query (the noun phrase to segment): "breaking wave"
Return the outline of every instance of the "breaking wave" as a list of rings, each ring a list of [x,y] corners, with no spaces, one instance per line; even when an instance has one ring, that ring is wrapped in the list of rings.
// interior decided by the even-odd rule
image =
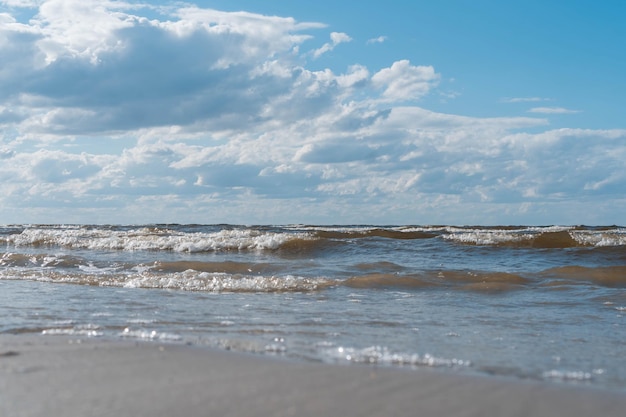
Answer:
[[[127,230],[120,230],[98,227],[91,228],[79,227],[29,227],[18,233],[7,234],[0,237],[0,243],[18,246],[55,246],[72,249],[141,251],[167,251],[195,253],[199,252],[261,250],[277,250],[288,242],[297,241],[296,246],[305,244],[312,237],[306,233],[290,233],[266,231],[244,228],[224,229],[213,232],[184,232],[165,228],[145,227]]]
[[[0,279],[13,280],[25,280],[53,283],[111,287],[181,290],[218,293],[223,292],[303,292],[318,291],[333,284],[329,280],[322,278],[310,278],[287,275],[288,276],[269,276],[235,275],[223,273],[212,273],[187,270],[182,272],[165,274],[145,272],[133,274],[121,273],[97,273],[91,272],[79,273],[65,273],[54,271],[38,271],[26,270],[24,271],[14,271],[0,275]]]
[[[505,226],[495,227],[412,226],[393,227],[345,226],[290,226],[286,227],[196,226],[44,226],[15,226],[0,228],[0,243],[6,246],[0,257],[0,279],[20,279],[86,285],[168,289],[211,292],[238,292],[318,291],[333,287],[372,289],[398,288],[413,291],[442,288],[487,292],[497,292],[542,287],[558,287],[588,283],[605,287],[626,287],[626,260],[622,248],[626,243],[626,229],[619,227],[583,227],[561,226],[537,227]],[[599,265],[589,266],[587,261],[577,265],[560,264],[526,270],[518,267],[511,270],[468,270],[421,265],[419,248],[433,248],[445,254],[447,250],[458,255],[465,251],[464,245],[539,249],[549,257],[551,252],[543,249],[584,248],[580,253],[601,260]],[[602,265],[601,257],[612,259],[613,265]],[[383,256],[378,258],[368,256],[371,250]]]
[[[378,227],[356,226],[337,227],[305,226],[275,227],[228,227],[212,226],[192,228],[155,226],[137,227],[73,226],[26,226],[0,229],[0,244],[18,247],[58,247],[72,249],[115,251],[167,251],[185,253],[236,251],[272,251],[287,255],[307,254],[320,250],[331,250],[337,246],[361,239],[413,240],[438,238],[455,243],[473,245],[537,248],[612,247],[626,245],[626,229],[618,227],[593,228],[560,226],[538,227],[516,227],[510,226],[488,227],[454,227],[450,226],[400,227]]]
[[[549,227],[511,229],[507,228],[486,228],[468,229],[448,228],[442,238],[459,243],[480,245],[506,246],[515,247],[544,248],[602,247],[626,245],[626,229],[620,228],[615,228],[603,230],[587,229],[568,227],[553,226]]]

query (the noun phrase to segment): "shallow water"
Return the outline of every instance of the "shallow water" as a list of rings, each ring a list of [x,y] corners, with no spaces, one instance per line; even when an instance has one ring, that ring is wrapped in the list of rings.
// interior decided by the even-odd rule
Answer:
[[[296,226],[249,227],[225,225],[67,226],[16,225],[0,228],[0,332],[62,334],[78,337],[114,337],[185,343],[290,357],[300,360],[411,367],[434,367],[446,370],[582,384],[626,390],[626,229],[618,227],[395,227],[361,226],[340,227]]]

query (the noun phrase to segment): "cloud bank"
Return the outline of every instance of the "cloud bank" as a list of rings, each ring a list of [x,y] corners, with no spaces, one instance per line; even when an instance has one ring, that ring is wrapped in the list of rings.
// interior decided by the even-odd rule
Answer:
[[[119,1],[67,0],[29,1],[0,1],[0,182],[1,223],[21,222],[142,223],[148,222],[255,223],[626,223],[623,212],[626,177],[624,167],[626,130],[550,129],[546,118],[528,117],[479,118],[433,112],[419,106],[421,100],[437,89],[442,76],[434,67],[401,60],[373,69],[355,63],[340,74],[327,69],[311,70],[309,61],[352,40],[347,33],[326,33],[325,24],[243,12],[225,12],[186,5],[156,7]],[[540,114],[567,113],[560,108],[547,108]]]

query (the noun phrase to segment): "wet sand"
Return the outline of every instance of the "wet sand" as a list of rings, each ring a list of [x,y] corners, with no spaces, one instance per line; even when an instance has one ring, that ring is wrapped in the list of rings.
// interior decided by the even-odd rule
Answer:
[[[0,415],[4,417],[31,416],[83,417],[88,416],[168,416],[334,416],[538,416],[622,416],[626,407],[626,392],[600,390],[579,386],[460,375],[423,369],[413,370],[303,363],[277,358],[185,346],[142,342],[31,335],[0,335]]]

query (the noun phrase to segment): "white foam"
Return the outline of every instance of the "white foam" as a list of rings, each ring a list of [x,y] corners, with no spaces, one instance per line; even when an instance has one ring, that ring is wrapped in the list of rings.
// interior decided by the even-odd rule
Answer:
[[[348,233],[362,233],[364,234],[373,230],[381,229],[380,227],[370,226],[363,226],[359,227],[353,226],[288,226],[287,229],[291,229],[313,231],[327,232]]]
[[[248,229],[221,230],[213,233],[190,233],[162,230],[156,231],[151,228],[143,228],[127,231],[100,229],[70,228],[26,228],[22,233],[0,237],[0,242],[20,246],[45,245],[58,246],[76,249],[137,251],[142,250],[163,250],[179,252],[201,252],[235,250],[276,250],[283,244],[294,239],[310,239],[310,235],[306,233],[281,233]]]
[[[181,336],[175,334],[164,332],[159,332],[155,330],[150,331],[146,330],[131,330],[130,328],[126,328],[118,335],[125,338],[132,338],[146,340],[174,341],[183,340]]]
[[[93,329],[68,328],[52,328],[50,329],[46,329],[42,331],[42,335],[52,335],[75,336],[98,337],[103,336],[103,332]]]
[[[44,271],[18,270],[0,271],[0,279],[11,280],[23,280],[44,282],[67,283],[81,285],[92,285],[104,287],[140,288],[149,289],[165,289],[206,292],[307,292],[319,290],[333,284],[331,281],[322,277],[309,278],[291,275],[281,276],[247,275],[235,275],[224,273],[212,273],[196,271],[191,269],[181,272],[163,274],[146,272],[136,273],[121,273],[98,269],[85,271],[78,273],[68,273],[51,270]]]
[[[327,351],[329,356],[337,360],[346,361],[354,363],[383,364],[392,365],[438,367],[466,367],[471,366],[471,362],[466,360],[441,358],[428,354],[421,355],[417,354],[393,353],[387,347],[375,346],[359,349],[341,346]]]
[[[551,370],[543,373],[543,377],[546,379],[555,379],[565,381],[589,381],[593,379],[593,374],[589,372],[579,371],[567,371]]]
[[[626,245],[626,229],[615,229],[617,230],[605,231],[576,231],[570,232],[572,238],[582,245],[599,247],[620,246]]]
[[[531,227],[520,229],[513,229],[509,230],[499,229],[481,229],[483,228],[470,229],[451,227],[445,227],[446,234],[442,234],[442,238],[455,241],[462,243],[468,243],[480,245],[491,245],[514,242],[521,242],[535,238],[543,233],[567,232],[579,245],[600,247],[607,246],[621,246],[626,245],[626,229],[618,229],[601,231],[591,230],[576,230],[570,226],[549,226],[547,227]]]
[[[100,275],[109,274],[113,272],[121,270],[121,266],[102,267],[98,267],[90,263],[87,265],[78,265],[79,270],[86,274],[95,275]]]
[[[492,245],[501,243],[518,242],[529,240],[536,236],[536,234],[526,233],[514,230],[510,231],[506,230],[492,230],[477,229],[473,230],[465,230],[442,235],[442,238],[463,243],[471,243],[479,245]]]
[[[329,283],[325,278],[308,278],[293,276],[236,276],[224,273],[216,273],[200,272],[193,270],[188,270],[182,272],[162,275],[152,274],[143,274],[129,277],[122,281],[118,280],[103,282],[102,286],[122,286],[128,288],[149,288],[172,289],[209,292],[267,292],[290,291],[314,291]]]

